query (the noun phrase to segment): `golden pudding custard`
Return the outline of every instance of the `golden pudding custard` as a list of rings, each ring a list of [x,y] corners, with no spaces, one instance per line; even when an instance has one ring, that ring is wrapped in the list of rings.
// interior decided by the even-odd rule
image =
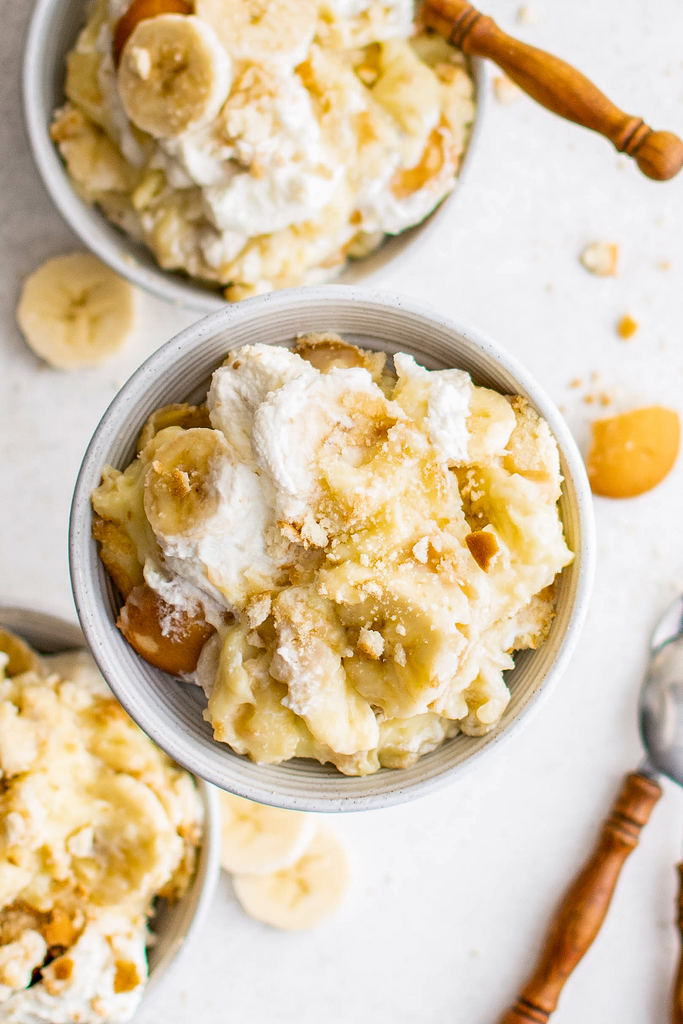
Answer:
[[[524,399],[476,386],[462,370],[427,371],[408,354],[395,353],[391,369],[383,353],[360,350],[333,333],[300,336],[292,349],[259,344],[235,349],[214,373],[205,406],[171,405],[152,414],[140,435],[137,458],[122,472],[107,466],[93,495],[94,531],[103,561],[123,598],[118,626],[134,649],[151,664],[202,686],[215,739],[258,762],[274,763],[296,757],[315,758],[353,776],[407,766],[457,732],[481,736],[499,723],[510,697],[502,674],[513,667],[513,651],[538,646],[547,636],[554,613],[556,577],[571,561],[558,508],[562,480],[557,445],[547,425]]]
[[[145,243],[162,268],[178,271],[222,289],[227,299],[236,300],[273,289],[323,281],[335,276],[349,259],[361,258],[376,249],[384,239],[421,222],[454,187],[474,117],[474,86],[463,55],[438,36],[416,27],[412,0],[93,0],[85,25],[67,59],[65,90],[68,102],[54,113],[51,131],[76,192],[134,239]]]

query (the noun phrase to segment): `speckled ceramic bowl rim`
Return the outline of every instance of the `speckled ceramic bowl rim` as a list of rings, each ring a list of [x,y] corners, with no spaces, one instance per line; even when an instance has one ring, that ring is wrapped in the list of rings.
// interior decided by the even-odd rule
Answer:
[[[24,118],[35,164],[46,188],[62,217],[86,246],[115,271],[136,285],[160,298],[203,314],[225,308],[225,300],[217,293],[179,273],[161,269],[146,246],[136,242],[108,221],[102,212],[84,201],[74,190],[56,146],[50,138],[49,127],[54,109],[63,93],[61,84],[65,74],[63,40],[55,42],[58,29],[67,17],[74,20],[73,30],[67,33],[72,43],[83,16],[74,17],[74,0],[38,0],[34,7],[27,33],[24,50],[22,80]],[[455,190],[420,224],[387,241],[377,252],[362,260],[350,262],[336,283],[351,284],[361,281],[378,280],[432,236],[432,229],[461,192],[465,175],[472,161],[486,103],[486,62],[475,58],[470,61],[475,82],[477,110]]]
[[[72,504],[70,531],[70,560],[73,591],[81,625],[100,668],[128,712],[157,743],[185,767],[218,786],[260,802],[309,811],[330,811],[366,809],[392,805],[434,790],[479,761],[484,754],[510,740],[545,699],[568,662],[586,614],[593,577],[595,546],[592,501],[583,461],[562,416],[540,386],[516,360],[479,331],[404,298],[370,290],[336,286],[320,286],[272,293],[226,308],[199,321],[162,346],[134,374],[112,402],[96,430],[83,461]],[[232,768],[207,767],[197,752],[201,745],[187,737],[180,727],[165,731],[153,717],[141,718],[141,700],[125,671],[101,649],[108,639],[98,619],[108,601],[103,571],[91,533],[90,491],[99,482],[101,470],[116,439],[128,441],[120,432],[129,410],[137,408],[146,392],[173,370],[183,373],[208,340],[225,331],[234,334],[240,324],[252,330],[274,318],[300,316],[303,309],[319,313],[318,319],[334,328],[342,307],[348,317],[386,318],[389,313],[409,322],[442,331],[454,346],[461,344],[474,350],[494,374],[497,368],[513,377],[519,389],[545,417],[559,444],[565,480],[575,495],[571,508],[579,542],[574,563],[565,573],[571,572],[573,596],[557,652],[539,686],[529,695],[513,719],[488,735],[477,749],[465,755],[461,762],[429,773],[426,754],[418,763],[425,777],[408,785],[407,770],[384,770],[356,781],[356,795],[343,794],[345,777],[336,772],[339,782],[323,786],[326,796],[317,791],[314,779],[291,783],[292,794],[271,781],[268,787],[257,780],[259,766],[240,758],[234,771],[248,778],[231,779]],[[106,629],[115,630],[110,616]],[[181,401],[177,393],[166,400]],[[237,757],[225,747],[227,757]],[[382,342],[391,350],[392,341]]]
[[[213,899],[220,871],[220,813],[217,790],[202,779],[194,777],[204,812],[203,837],[196,872],[189,889],[180,901],[171,908],[171,926],[160,929],[156,945],[150,950],[150,972],[143,998],[143,1003],[161,983],[200,930]],[[86,647],[85,638],[77,625],[51,613],[35,608],[29,609],[0,602],[0,626],[16,632],[43,653],[57,653]]]

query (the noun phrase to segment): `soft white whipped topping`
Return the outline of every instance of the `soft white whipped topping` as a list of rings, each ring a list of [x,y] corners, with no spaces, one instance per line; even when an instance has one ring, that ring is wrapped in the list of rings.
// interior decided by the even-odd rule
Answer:
[[[257,464],[269,476],[275,491],[276,517],[301,524],[310,512],[319,486],[315,463],[324,441],[338,425],[351,430],[355,421],[343,404],[349,395],[363,393],[375,399],[379,391],[367,370],[360,368],[342,369],[335,367],[329,373],[299,376],[268,396],[256,410],[253,423],[252,446]]]
[[[343,21],[357,18],[372,11],[380,8],[383,18],[375,20],[378,27],[376,35],[377,40],[381,40],[396,37],[409,37],[413,30],[414,6],[413,0],[358,0],[324,0],[321,4],[321,11],[336,20]]]
[[[418,364],[412,356],[398,352],[393,358],[398,377],[397,400],[403,405],[407,397],[412,406],[422,402],[426,403],[426,413],[424,421],[430,441],[446,464],[457,464],[467,459],[469,431],[467,422],[472,386],[470,378],[466,372],[455,369],[429,371]]]
[[[219,185],[227,185],[239,170],[239,165],[234,161],[235,148],[216,135],[214,125],[209,125],[187,133],[178,138],[160,141],[155,155],[152,159],[152,165],[163,170],[169,182],[176,187],[185,188],[195,184],[200,186]]]
[[[118,1024],[131,1018],[141,1000],[147,975],[147,965],[145,947],[146,931],[143,920],[129,918],[125,913],[112,910],[89,922],[80,937],[68,951],[68,958],[73,964],[69,978],[59,979],[55,969],[57,961],[42,970],[42,980],[35,985],[17,992],[2,1004],[1,1017],[4,1024],[72,1024],[75,1020],[82,1024]],[[134,965],[139,981],[128,991],[117,993],[114,989],[118,961]]]
[[[218,629],[223,623],[224,602],[212,599],[207,592],[185,578],[171,574],[166,567],[162,567],[150,558],[145,561],[143,572],[146,583],[175,611],[193,616],[201,605],[205,619]],[[169,612],[168,622],[161,622],[163,634],[171,633],[175,627],[173,612]]]
[[[0,1002],[7,1000],[15,991],[23,989],[29,986],[34,969],[42,964],[48,948],[43,937],[38,931],[27,928],[18,938],[0,948]]]
[[[422,222],[435,208],[442,199],[452,180],[452,175],[444,180],[444,187],[436,190],[431,182],[429,187],[422,188],[403,198],[398,198],[384,180],[368,182],[368,187],[359,195],[358,208],[362,214],[366,231],[380,230],[390,235],[396,235],[413,226]]]
[[[251,439],[254,413],[270,392],[275,391],[290,381],[300,377],[312,379],[320,375],[309,363],[287,349],[279,346],[258,344],[243,347],[236,353],[232,353],[224,365],[215,371],[207,398],[212,426],[222,432],[240,458],[245,461],[252,460]]]
[[[235,135],[235,155],[243,167],[251,167],[252,171],[232,169],[228,179],[204,187],[204,200],[208,215],[218,229],[244,233],[250,236],[270,233],[311,218],[329,202],[345,170],[322,143],[320,127],[314,113],[310,95],[296,75],[279,79],[276,88],[268,98],[259,97],[259,108],[270,117],[271,131],[255,141],[243,128],[243,111],[233,113],[234,124],[227,108],[224,114],[228,132]],[[184,150],[184,166],[189,175],[192,169],[191,141],[187,139]],[[258,175],[252,173],[255,160],[258,165]]]
[[[196,529],[177,535],[157,535],[167,568],[188,583],[231,607],[242,602],[250,587],[261,585],[261,589],[272,587],[277,568],[266,548],[266,538],[272,526],[272,515],[265,499],[261,480],[253,467],[228,456],[216,456],[212,461],[209,488],[218,499],[215,509],[209,516],[202,518]]]

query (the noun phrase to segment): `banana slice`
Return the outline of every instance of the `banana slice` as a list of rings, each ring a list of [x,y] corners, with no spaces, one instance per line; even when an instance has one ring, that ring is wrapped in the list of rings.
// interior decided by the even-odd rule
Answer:
[[[139,22],[166,13],[175,13],[183,15],[188,15],[192,13],[192,6],[184,0],[134,0],[118,21],[113,32],[112,53],[115,66],[118,67],[123,50],[127,41]]]
[[[302,856],[310,845],[316,832],[315,819],[310,815],[259,804],[222,791],[220,795],[222,824],[221,865],[225,870],[239,874],[266,875],[292,867]]]
[[[152,439],[162,430],[170,426],[179,426],[185,429],[196,427],[211,428],[211,423],[206,406],[192,406],[187,403],[174,403],[154,411],[147,419],[138,440],[137,451],[141,452]]]
[[[315,927],[339,907],[348,886],[348,863],[344,849],[334,835],[320,826],[312,842],[304,854],[292,867],[267,875],[238,874],[233,877],[234,890],[242,906],[249,915],[266,924],[288,931],[306,930]]]
[[[91,784],[90,792],[97,809],[97,818],[94,824],[93,851],[74,865],[78,882],[90,894],[94,903],[106,906],[119,905],[128,901],[148,899],[163,886],[179,865],[184,851],[184,844],[160,800],[148,785],[129,775],[111,772],[102,775]]]
[[[44,676],[46,672],[41,658],[22,638],[10,631],[0,628],[0,654],[6,655],[7,659],[4,669],[4,674],[10,678],[30,671],[35,672],[39,675]]]
[[[209,123],[219,112],[228,95],[232,80],[231,61],[211,25],[192,15],[163,14],[139,22],[128,39],[122,53],[118,76],[118,89],[126,114],[136,126],[156,137],[175,138]]]
[[[317,10],[315,0],[196,0],[196,13],[203,20],[212,25],[224,46],[234,59],[262,64],[276,63],[293,67],[302,62],[306,56],[316,30]]]
[[[432,70],[419,59],[406,41],[397,38],[381,43],[380,62],[380,76],[372,88],[372,95],[398,122],[406,132],[424,142],[439,120],[441,105],[440,83]]]
[[[212,484],[211,467],[213,460],[230,455],[230,446],[218,430],[196,427],[183,431],[158,449],[147,473],[144,491],[144,507],[147,518],[155,534],[164,537],[190,533],[213,514],[218,504],[219,496]]]
[[[136,292],[132,285],[117,275],[92,254],[75,253],[50,259],[25,280],[17,313],[17,320],[29,346],[52,366],[63,370],[100,365],[115,355],[128,340],[135,323]]]

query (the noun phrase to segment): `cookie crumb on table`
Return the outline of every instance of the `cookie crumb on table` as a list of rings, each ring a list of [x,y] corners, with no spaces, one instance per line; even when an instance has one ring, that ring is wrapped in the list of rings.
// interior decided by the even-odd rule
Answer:
[[[538,13],[531,5],[525,4],[518,8],[516,16],[516,20],[518,24],[527,25],[533,25],[538,24]]]
[[[634,336],[638,329],[639,325],[637,321],[629,314],[625,314],[618,322],[616,328],[619,337],[625,340],[629,340]]]
[[[503,105],[508,105],[519,99],[523,94],[523,90],[513,81],[507,75],[499,75],[494,78],[493,83],[493,89],[496,100]]]
[[[617,272],[619,249],[617,244],[597,241],[589,244],[584,248],[580,256],[580,263],[590,272],[598,276],[615,276]]]

